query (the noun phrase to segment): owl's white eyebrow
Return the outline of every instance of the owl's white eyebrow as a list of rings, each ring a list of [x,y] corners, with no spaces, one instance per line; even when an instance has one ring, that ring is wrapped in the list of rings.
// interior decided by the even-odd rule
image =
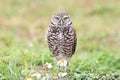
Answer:
[[[59,16],[54,16],[57,18],[59,18]]]
[[[68,18],[68,16],[64,16],[63,18]]]

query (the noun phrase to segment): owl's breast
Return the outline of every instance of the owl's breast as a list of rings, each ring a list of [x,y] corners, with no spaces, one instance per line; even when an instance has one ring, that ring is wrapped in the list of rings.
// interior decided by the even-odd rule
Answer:
[[[58,38],[60,41],[63,37],[63,34],[61,33],[58,34]]]
[[[63,27],[59,28],[58,29],[58,33],[57,34],[58,40],[63,40],[64,38],[65,32],[65,28]]]

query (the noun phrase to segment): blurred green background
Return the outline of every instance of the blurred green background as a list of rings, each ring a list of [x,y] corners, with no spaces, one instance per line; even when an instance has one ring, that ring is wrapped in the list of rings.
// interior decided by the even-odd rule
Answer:
[[[86,58],[90,58],[90,60],[87,61],[86,65],[87,67],[87,64],[94,66],[95,65],[91,64],[91,58],[97,58],[95,57],[99,55],[101,59],[103,59],[103,63],[100,64],[99,68],[101,68],[104,64],[104,60],[105,62],[106,60],[105,65],[108,69],[110,68],[108,71],[120,72],[120,64],[118,63],[120,60],[120,0],[0,0],[0,75],[1,79],[6,80],[18,80],[18,78],[22,80],[23,80],[22,74],[20,73],[22,69],[26,68],[27,65],[24,65],[27,63],[31,65],[33,64],[37,65],[33,67],[36,67],[42,64],[46,61],[53,61],[52,56],[48,48],[47,44],[45,40],[45,35],[48,27],[49,27],[51,16],[58,12],[65,12],[71,15],[75,29],[76,29],[78,41],[77,42],[77,46],[76,53],[73,57],[72,61],[76,63],[77,63],[77,61],[74,57],[76,58],[76,55],[80,55],[77,57],[78,61],[79,59],[85,61],[84,57]],[[111,65],[108,68],[108,64],[115,60],[116,58],[118,61],[114,63],[117,64],[114,70],[114,64],[112,64],[113,70],[111,70]],[[106,61],[109,57],[111,61]],[[104,57],[106,58],[101,58],[102,57],[107,54],[108,55]],[[81,64],[80,71],[83,66]],[[114,57],[112,60],[110,56]],[[86,68],[84,66],[83,72]],[[98,73],[94,73],[99,74],[99,70]],[[73,73],[70,74],[74,74],[74,71]]]

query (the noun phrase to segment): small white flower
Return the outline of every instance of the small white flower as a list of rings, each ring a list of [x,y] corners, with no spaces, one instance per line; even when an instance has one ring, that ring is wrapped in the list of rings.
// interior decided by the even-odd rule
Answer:
[[[31,78],[27,78],[27,80],[33,80]]]
[[[63,67],[67,66],[67,60],[63,59],[62,59],[57,62],[59,66],[65,66]]]
[[[40,80],[46,80],[46,78],[44,77]]]
[[[48,63],[48,62],[45,64],[47,68],[52,68],[52,63]]]
[[[67,73],[65,72],[60,72],[58,75],[59,77],[63,77],[67,76]]]
[[[33,80],[31,78],[31,74],[29,74],[27,78],[27,80]]]
[[[33,80],[31,78],[27,78],[27,80]]]
[[[67,75],[66,71],[65,73],[62,73],[62,75],[63,77]]]
[[[32,77],[35,77],[36,75],[37,74],[32,74]]]
[[[37,72],[31,76],[34,77],[35,77],[36,75],[37,79],[41,79],[41,75],[40,72]]]
[[[21,72],[22,74],[25,73],[25,70],[22,70]]]
[[[36,75],[39,80],[41,78],[41,74],[38,74]]]

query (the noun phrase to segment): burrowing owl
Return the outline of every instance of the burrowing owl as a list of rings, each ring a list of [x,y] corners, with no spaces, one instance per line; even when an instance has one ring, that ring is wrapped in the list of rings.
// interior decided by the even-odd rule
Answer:
[[[52,17],[50,25],[48,31],[47,36],[47,40],[50,51],[53,53],[54,57],[56,57],[57,60],[66,59],[68,62],[70,58],[71,58],[75,51],[76,47],[76,34],[75,30],[72,25],[72,21],[70,15],[69,15],[65,13],[58,13],[56,14]]]

